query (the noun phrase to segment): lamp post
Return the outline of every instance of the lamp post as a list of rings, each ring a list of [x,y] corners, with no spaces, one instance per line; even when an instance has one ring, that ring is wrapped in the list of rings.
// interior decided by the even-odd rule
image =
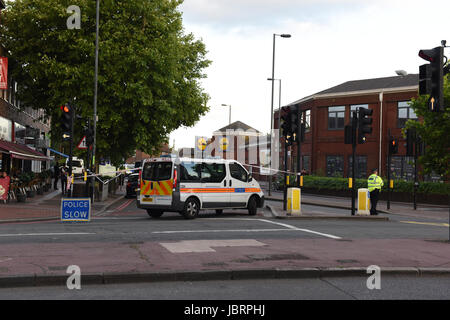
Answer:
[[[280,129],[281,113],[281,81],[282,83],[281,79],[275,79],[269,78],[266,80],[273,81],[271,80],[279,81],[279,101],[278,118],[278,129]],[[273,126],[274,128],[274,125]]]
[[[228,106],[229,108],[229,124],[231,124],[231,105],[223,104],[221,105],[224,106]]]
[[[96,0],[96,31],[95,54],[95,63],[94,86],[94,100],[93,107],[94,105],[93,116],[93,134],[92,157],[92,172],[94,175],[96,171],[95,168],[96,139],[97,117],[97,105],[98,83],[98,66],[99,44],[99,20],[100,0]],[[92,202],[94,202],[95,196],[95,176],[93,176],[91,181],[92,185]]]
[[[272,82],[272,87],[271,92],[272,90],[271,99],[271,113],[270,134],[270,138],[271,144],[270,142],[271,153],[269,161],[270,165],[269,168],[271,171],[272,162],[271,163],[272,153],[272,140],[273,118],[273,105],[274,95],[275,65],[275,42],[276,36],[279,36],[283,38],[289,38],[292,36],[289,34],[273,34],[273,49],[272,70],[272,77],[270,78]],[[270,170],[269,173],[269,196],[271,195],[272,181],[272,177],[271,172]]]

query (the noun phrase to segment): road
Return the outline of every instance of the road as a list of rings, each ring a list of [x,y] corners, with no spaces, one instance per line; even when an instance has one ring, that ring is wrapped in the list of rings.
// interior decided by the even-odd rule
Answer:
[[[133,199],[123,199],[88,223],[63,223],[55,221],[0,224],[0,276],[20,274],[64,275],[68,265],[80,265],[83,274],[125,272],[177,272],[187,270],[196,271],[289,268],[366,268],[374,263],[383,267],[417,267],[450,268],[450,258],[448,251],[448,221],[415,216],[389,215],[389,221],[293,219],[274,219],[268,210],[262,210],[255,216],[249,216],[246,210],[229,210],[219,215],[212,211],[203,212],[196,220],[186,220],[177,213],[166,213],[159,219],[149,218],[145,210],[137,209]],[[69,292],[65,286],[49,287],[0,289],[0,298],[49,299],[69,299],[74,295],[81,299],[152,299],[156,298],[189,299],[322,299],[397,299],[404,298],[449,299],[449,277],[425,275],[412,277],[405,276],[396,278],[389,276],[382,283],[383,290],[366,292],[364,277],[293,279],[287,281],[278,279],[252,280],[180,282],[130,284],[87,285],[79,292]],[[305,205],[302,210],[326,214],[350,215],[349,210]]]
[[[0,299],[22,300],[49,299],[71,300],[76,299],[86,300],[103,299],[138,300],[142,299],[155,300],[196,300],[198,304],[205,300],[257,300],[263,304],[265,300],[326,300],[330,299],[349,300],[369,300],[392,299],[396,300],[429,299],[437,300],[450,298],[450,276],[428,277],[394,276],[385,276],[381,275],[380,289],[367,289],[367,277],[338,277],[328,278],[248,280],[164,282],[100,285],[82,285],[80,290],[69,290],[62,286],[57,287],[51,286],[47,287],[17,288],[0,289]]]
[[[444,220],[432,220],[424,218],[389,215],[389,221],[345,220],[289,220],[273,219],[270,213],[266,210],[260,210],[259,214],[253,217],[249,216],[246,210],[229,210],[218,216],[214,211],[203,211],[196,220],[186,220],[177,213],[166,213],[159,219],[150,219],[145,210],[137,209],[133,199],[125,199],[99,217],[95,217],[88,224],[72,223],[62,223],[58,221],[6,224],[0,225],[0,237],[2,244],[17,243],[55,242],[68,243],[88,241],[156,241],[163,240],[172,241],[202,239],[207,236],[222,239],[250,238],[257,239],[269,237],[275,239],[308,238],[375,239],[416,239],[443,240],[448,238],[448,222]],[[303,211],[331,214],[349,215],[349,210],[305,205]]]

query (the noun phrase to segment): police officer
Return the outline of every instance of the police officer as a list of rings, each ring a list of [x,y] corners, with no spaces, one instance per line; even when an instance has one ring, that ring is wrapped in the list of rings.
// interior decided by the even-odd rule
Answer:
[[[378,176],[378,171],[376,168],[372,170],[372,174],[369,176],[368,181],[368,190],[370,194],[371,209],[370,212],[371,215],[376,215],[378,214],[376,210],[377,203],[379,198],[379,194],[384,183],[383,182],[382,178]]]

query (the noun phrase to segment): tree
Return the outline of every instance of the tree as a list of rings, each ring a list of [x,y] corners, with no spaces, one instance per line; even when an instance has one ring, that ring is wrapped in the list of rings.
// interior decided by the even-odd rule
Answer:
[[[206,104],[209,97],[200,86],[200,80],[205,77],[203,70],[211,63],[206,58],[205,45],[191,34],[184,34],[181,13],[177,10],[182,0],[102,0],[100,8],[99,78],[98,87],[97,159],[109,156],[113,162],[118,163],[138,149],[151,154],[167,141],[169,133],[181,126],[193,126],[208,110]],[[93,115],[94,69],[96,10],[95,1],[87,0],[22,0],[7,3],[0,25],[0,43],[6,48],[10,63],[10,73],[19,84],[18,97],[23,105],[45,110],[48,116],[57,119],[60,105],[75,99],[78,114],[85,119],[91,119]],[[72,13],[67,13],[67,8],[75,3],[81,10],[81,29],[68,29],[67,22]],[[59,137],[60,132],[56,120],[52,126],[53,137]],[[81,135],[83,121],[77,121],[76,131]]]
[[[419,162],[422,166],[425,174],[434,173],[443,176],[447,182],[450,175],[450,141],[449,137],[450,127],[450,81],[448,75],[444,77],[444,103],[446,107],[444,112],[430,112],[428,105],[428,101],[429,97],[426,95],[420,96],[416,99],[412,99],[410,105],[421,120],[417,121],[409,120],[406,124],[406,129],[416,129],[417,133],[425,144],[426,148],[423,156],[419,157]]]

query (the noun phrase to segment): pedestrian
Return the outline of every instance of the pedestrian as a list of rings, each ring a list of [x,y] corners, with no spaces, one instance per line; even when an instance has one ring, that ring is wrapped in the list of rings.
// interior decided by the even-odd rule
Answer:
[[[61,178],[62,194],[64,195],[66,194],[67,182],[67,170],[65,166],[62,166],[61,169]]]
[[[57,162],[54,166],[53,175],[54,173],[54,189],[57,190],[58,190],[57,184],[58,182],[58,180],[60,176],[60,167],[59,169]]]
[[[372,170],[372,174],[369,176],[368,181],[368,189],[370,196],[371,207],[370,212],[371,215],[376,215],[378,214],[376,208],[382,186],[384,185],[382,178],[378,176],[378,171],[376,168]]]

